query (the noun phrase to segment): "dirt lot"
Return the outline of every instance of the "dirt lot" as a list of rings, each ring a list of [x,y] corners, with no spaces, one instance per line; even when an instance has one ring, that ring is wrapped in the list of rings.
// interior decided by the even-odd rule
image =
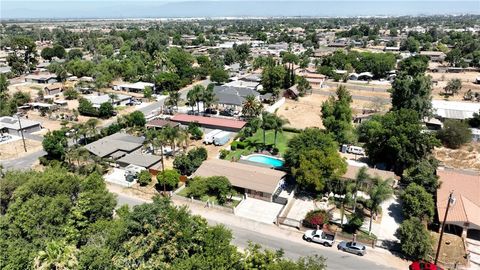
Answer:
[[[0,144],[0,160],[7,160],[21,157],[42,149],[42,143],[38,141],[27,139],[25,141],[27,149],[27,152],[24,151],[23,143],[21,139],[12,142]]]
[[[463,244],[463,240],[459,236],[452,234],[445,233],[443,236],[441,248],[439,258],[439,262],[443,265],[448,267],[452,267],[457,262],[459,266],[466,265],[467,261],[465,257],[465,250]],[[436,251],[436,247],[438,246],[439,234],[434,232],[431,233],[434,240],[433,250]]]
[[[435,83],[433,85],[433,99],[443,99],[444,88],[447,84],[449,80],[459,78],[462,82],[462,88],[457,95],[448,97],[448,100],[463,100],[463,96],[470,88],[474,92],[480,92],[480,84],[474,84],[475,79],[480,76],[480,72],[473,72],[451,73],[434,73],[428,72],[427,75],[430,75]]]
[[[277,112],[278,115],[288,119],[290,123],[286,125],[288,126],[301,129],[308,127],[316,127],[323,128],[321,116],[321,104],[329,98],[327,96],[316,94],[312,94],[298,99],[298,101],[287,99],[284,105],[281,106]],[[354,115],[360,113],[364,109],[368,109],[373,107],[373,102],[354,100],[351,106],[352,106]],[[362,95],[369,95],[371,92],[361,91]],[[372,93],[374,97],[380,93]],[[359,90],[354,92],[360,92]],[[351,91],[352,95],[353,91]]]
[[[442,147],[434,149],[434,154],[437,159],[446,166],[449,167],[461,169],[472,169],[480,171],[480,143],[470,143],[463,146],[459,149],[455,150]]]

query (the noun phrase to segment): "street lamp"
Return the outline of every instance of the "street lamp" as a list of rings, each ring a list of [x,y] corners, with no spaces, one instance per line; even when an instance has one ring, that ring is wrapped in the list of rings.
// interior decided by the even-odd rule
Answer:
[[[440,252],[442,240],[444,232],[445,224],[449,210],[451,204],[453,206],[455,202],[455,198],[453,196],[453,191],[451,191],[448,198],[448,201],[444,217],[441,229],[439,240],[434,263],[436,266]]]

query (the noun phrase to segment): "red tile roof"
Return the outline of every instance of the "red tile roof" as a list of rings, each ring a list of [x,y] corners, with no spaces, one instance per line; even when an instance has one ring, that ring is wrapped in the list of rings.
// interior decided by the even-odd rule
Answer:
[[[470,227],[475,227],[480,228],[480,175],[476,174],[458,171],[454,170],[438,169],[437,174],[441,183],[440,187],[437,191],[437,207],[440,221],[443,221],[445,211],[450,191],[453,191],[453,195],[455,199],[455,203],[450,206],[449,213],[447,217],[447,223],[455,224],[461,226],[468,222]]]
[[[228,119],[213,117],[208,117],[192,115],[182,114],[177,114],[170,119],[176,122],[183,123],[198,122],[199,125],[206,126],[212,126],[228,128],[235,129],[240,129],[247,125],[245,121],[238,120]]]

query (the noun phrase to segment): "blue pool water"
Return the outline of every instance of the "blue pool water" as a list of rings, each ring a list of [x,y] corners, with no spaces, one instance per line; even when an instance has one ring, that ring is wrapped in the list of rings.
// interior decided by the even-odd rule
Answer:
[[[261,155],[250,155],[246,157],[246,160],[250,160],[249,161],[261,163],[269,165],[275,168],[279,168],[283,167],[284,163],[284,161],[277,158]]]

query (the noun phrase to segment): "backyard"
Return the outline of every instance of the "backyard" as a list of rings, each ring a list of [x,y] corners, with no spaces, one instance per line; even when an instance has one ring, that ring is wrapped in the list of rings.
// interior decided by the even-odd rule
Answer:
[[[261,146],[263,143],[263,130],[259,128],[253,136],[246,138],[242,144],[237,144],[233,143],[232,151],[224,158],[227,160],[238,160],[242,156],[248,155],[252,153],[256,150],[256,146]],[[277,141],[275,147],[278,148],[278,155],[281,156],[286,152],[288,141],[297,133],[284,131],[277,133]],[[274,142],[275,132],[271,130],[266,131],[265,142],[267,146],[273,146]]]

